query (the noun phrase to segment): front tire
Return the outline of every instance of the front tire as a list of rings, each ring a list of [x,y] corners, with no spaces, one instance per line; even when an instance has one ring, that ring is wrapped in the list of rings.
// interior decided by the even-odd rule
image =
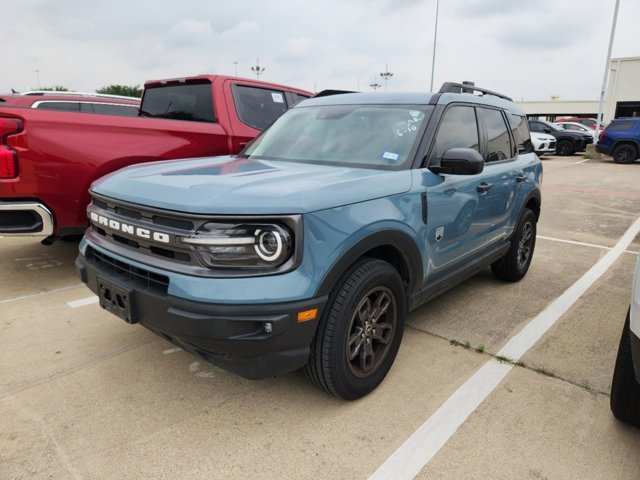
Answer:
[[[634,146],[629,144],[623,144],[616,146],[612,153],[613,160],[617,163],[622,164],[629,164],[635,162],[638,156],[638,152]]]
[[[536,216],[532,210],[525,208],[511,240],[511,246],[506,255],[491,265],[492,271],[495,277],[506,281],[515,282],[521,280],[526,274],[531,263],[535,247],[536,235]]]
[[[637,381],[635,374],[632,360],[630,338],[630,318],[628,313],[621,337],[615,367],[612,384],[610,400],[611,410],[616,418],[628,424],[638,427],[640,427],[640,385]]]
[[[382,382],[394,361],[402,339],[406,312],[405,294],[402,280],[396,269],[385,261],[374,259],[364,259],[353,266],[339,281],[331,294],[312,343],[309,362],[305,367],[305,373],[309,379],[330,394],[348,400],[358,399],[372,391]]]
[[[569,140],[559,140],[556,146],[556,155],[563,156],[571,156],[574,154],[575,150],[573,143]]]

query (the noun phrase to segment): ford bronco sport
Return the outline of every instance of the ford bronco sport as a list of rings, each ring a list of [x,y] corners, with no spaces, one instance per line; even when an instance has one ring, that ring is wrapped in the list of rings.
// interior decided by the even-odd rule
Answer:
[[[517,282],[527,273],[533,254],[541,200],[542,164],[532,149],[525,113],[507,97],[475,86],[447,83],[435,94],[354,93],[325,96],[303,101],[288,111],[239,155],[153,163],[128,167],[94,182],[88,213],[89,223],[76,264],[83,281],[98,295],[102,307],[130,323],[139,323],[177,345],[241,376],[256,379],[304,368],[309,378],[324,390],[343,399],[356,399],[370,392],[384,379],[398,353],[407,312],[489,266],[498,278]]]

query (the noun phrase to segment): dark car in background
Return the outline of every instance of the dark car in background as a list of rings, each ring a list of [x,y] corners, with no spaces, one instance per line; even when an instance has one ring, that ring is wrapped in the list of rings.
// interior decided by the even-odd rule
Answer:
[[[638,158],[640,150],[640,118],[619,118],[612,121],[605,129],[596,147],[597,151],[604,154],[612,156],[614,161],[621,164],[626,164],[635,162]]]
[[[593,143],[593,136],[579,132],[564,130],[553,123],[541,120],[529,120],[529,129],[533,132],[549,134],[556,138],[556,155],[565,156],[570,156],[577,152],[585,151],[587,145]]]

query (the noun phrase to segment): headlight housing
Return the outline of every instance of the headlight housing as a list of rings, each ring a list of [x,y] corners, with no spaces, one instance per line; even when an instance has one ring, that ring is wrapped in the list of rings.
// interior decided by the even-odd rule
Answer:
[[[276,269],[282,266],[292,258],[295,250],[295,241],[293,232],[286,225],[275,222],[234,222],[212,221],[202,225],[193,236],[180,238],[180,242],[194,248],[202,264],[209,268],[216,269],[256,269],[265,270]]]

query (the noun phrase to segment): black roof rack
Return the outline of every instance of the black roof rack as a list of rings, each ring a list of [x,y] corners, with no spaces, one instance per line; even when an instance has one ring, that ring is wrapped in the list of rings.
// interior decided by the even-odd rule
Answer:
[[[327,89],[315,94],[312,98],[324,97],[327,96],[343,94],[352,93],[356,93],[358,92],[351,91],[339,90],[331,89]]]
[[[495,96],[509,101],[513,101],[512,98],[496,92],[478,87],[477,87],[471,82],[456,83],[452,82],[445,82],[441,87],[438,93],[470,93],[472,94],[477,91],[483,94]]]

